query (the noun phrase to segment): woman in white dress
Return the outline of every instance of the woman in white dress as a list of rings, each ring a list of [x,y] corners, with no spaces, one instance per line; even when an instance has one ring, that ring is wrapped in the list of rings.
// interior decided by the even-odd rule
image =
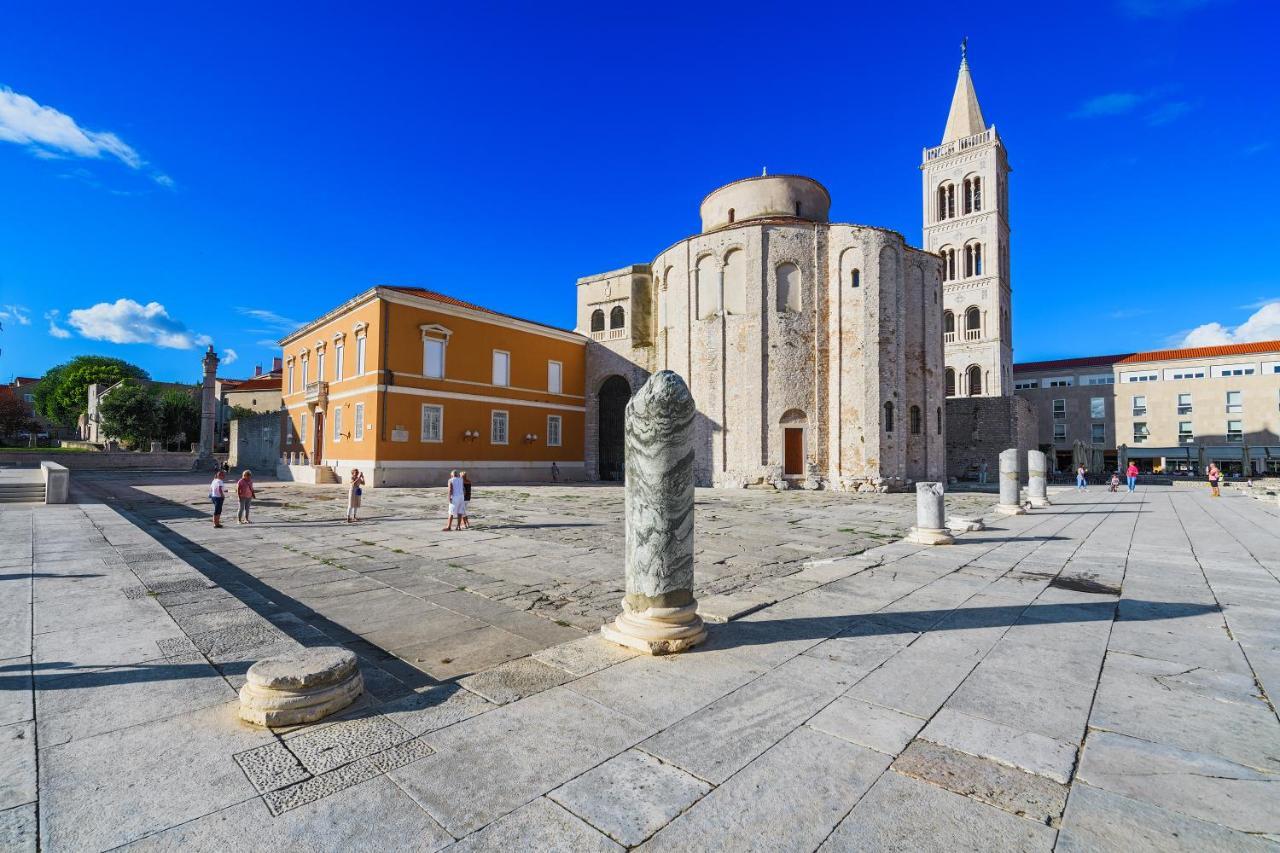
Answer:
[[[458,522],[458,529],[461,529],[461,519],[465,512],[464,482],[458,475],[458,470],[452,470],[447,485],[447,490],[449,506],[448,510],[449,514],[447,524],[443,531],[451,531],[456,518]]]

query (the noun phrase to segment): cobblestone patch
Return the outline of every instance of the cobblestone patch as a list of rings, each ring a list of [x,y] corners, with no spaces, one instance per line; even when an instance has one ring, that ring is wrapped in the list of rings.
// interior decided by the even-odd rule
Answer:
[[[162,655],[168,663],[186,663],[203,661],[204,657],[193,641],[188,636],[165,637],[157,641],[157,645]]]
[[[263,794],[281,789],[305,780],[311,776],[294,755],[282,743],[275,742],[236,754],[234,758],[256,789]]]
[[[254,648],[279,642],[287,639],[285,635],[264,622],[260,624],[238,625],[194,635],[191,639],[202,653],[212,658],[219,658],[247,651]]]
[[[411,734],[385,717],[376,716],[344,721],[316,729],[305,729],[285,738],[284,744],[312,774],[322,774],[340,766],[377,753],[410,739]]]
[[[467,689],[498,705],[506,704],[567,682],[573,677],[566,671],[531,658],[521,658],[461,679],[459,683]]]
[[[405,766],[417,760],[434,754],[435,750],[421,739],[413,739],[396,745],[384,751],[370,757],[373,762],[383,773],[394,769]]]
[[[263,799],[273,816],[279,816],[285,812],[329,796],[378,776],[381,772],[373,762],[366,758],[278,790],[271,791],[263,795]]]

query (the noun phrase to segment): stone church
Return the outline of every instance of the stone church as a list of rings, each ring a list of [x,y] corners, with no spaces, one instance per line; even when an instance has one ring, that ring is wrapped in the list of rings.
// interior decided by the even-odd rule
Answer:
[[[947,395],[1000,395],[1010,386],[1008,231],[1004,199],[1008,167],[995,128],[985,128],[964,60],[941,145],[924,151],[925,250],[910,247],[901,234],[882,228],[829,221],[829,191],[810,177],[766,174],[733,182],[710,193],[701,201],[701,232],[664,249],[651,261],[577,280],[577,331],[591,339],[587,352],[585,454],[588,477],[620,480],[623,474],[623,409],[629,396],[656,370],[672,369],[685,378],[697,403],[695,470],[699,485],[864,490],[905,488],[915,481],[945,479]]]

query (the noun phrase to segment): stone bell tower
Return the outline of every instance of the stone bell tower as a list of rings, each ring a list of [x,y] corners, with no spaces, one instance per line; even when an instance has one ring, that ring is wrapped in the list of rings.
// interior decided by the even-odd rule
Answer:
[[[924,249],[942,255],[943,267],[945,377],[947,396],[1003,396],[1012,393],[1012,334],[1009,256],[1008,178],[1010,170],[1004,147],[994,126],[985,124],[968,65],[966,38],[956,84],[941,143],[922,152]]]

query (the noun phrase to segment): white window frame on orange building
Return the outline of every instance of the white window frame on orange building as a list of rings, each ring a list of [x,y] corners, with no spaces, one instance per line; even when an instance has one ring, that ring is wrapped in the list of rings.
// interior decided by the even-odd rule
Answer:
[[[510,425],[509,410],[495,409],[491,410],[490,427],[490,445],[509,445],[510,433]],[[495,438],[496,433],[495,428],[499,415],[501,415],[503,432],[502,441]]]
[[[422,375],[427,378],[445,379],[447,366],[447,350],[452,331],[446,327],[436,324],[424,324],[419,327],[422,334],[423,344]],[[428,346],[432,344],[438,344],[440,349],[439,370],[438,374],[431,373],[428,364]]]
[[[420,422],[420,441],[427,443],[442,443],[444,432],[444,406],[440,404],[423,403],[421,407]],[[427,435],[426,424],[427,409],[433,409],[438,411],[437,433],[436,437],[432,438]]]
[[[511,387],[511,352],[504,350],[494,349],[492,352],[492,367],[491,384],[496,387]],[[499,355],[505,359],[504,370],[505,374],[504,381],[499,382],[498,369]]]
[[[563,427],[563,418],[559,415],[548,415],[547,420],[546,439],[548,447],[558,447],[562,446]],[[552,427],[553,421],[555,425],[554,431]]]

